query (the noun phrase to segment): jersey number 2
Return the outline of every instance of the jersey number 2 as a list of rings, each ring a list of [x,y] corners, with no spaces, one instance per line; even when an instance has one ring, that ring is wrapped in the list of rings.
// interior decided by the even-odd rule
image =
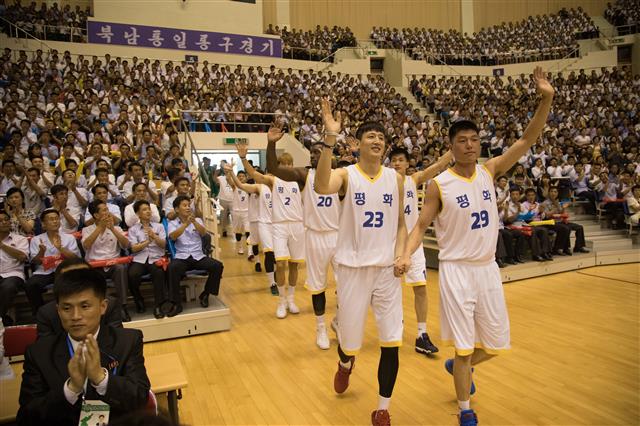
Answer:
[[[475,212],[471,213],[471,215],[474,220],[473,225],[472,223],[471,229],[479,229],[485,227],[489,224],[489,216],[487,210],[483,210],[479,212]]]
[[[289,206],[290,204],[291,198],[289,197],[285,197],[284,205],[285,205]]]
[[[376,212],[366,211],[364,213],[366,217],[364,224],[363,222],[363,227],[368,228],[382,228],[383,224],[384,213],[379,211]]]

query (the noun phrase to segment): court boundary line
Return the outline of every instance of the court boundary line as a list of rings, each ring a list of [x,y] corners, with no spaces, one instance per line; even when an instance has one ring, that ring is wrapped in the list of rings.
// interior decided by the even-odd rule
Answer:
[[[576,271],[577,274],[580,274],[595,277],[600,278],[627,283],[635,285],[640,285],[640,282],[635,282],[622,279],[608,277],[589,273],[580,271]]]

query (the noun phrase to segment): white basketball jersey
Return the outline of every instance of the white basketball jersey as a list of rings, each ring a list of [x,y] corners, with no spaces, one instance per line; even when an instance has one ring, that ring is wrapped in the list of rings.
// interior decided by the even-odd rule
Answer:
[[[249,198],[248,193],[238,188],[233,189],[232,210],[235,211],[248,211],[249,207]]]
[[[222,200],[231,202],[233,198],[233,189],[229,184],[225,176],[221,176],[217,179],[219,179],[220,188],[218,196],[219,200]]]
[[[249,193],[249,209],[248,216],[249,222],[257,222],[258,220],[259,207],[260,197],[260,193]]]
[[[404,214],[407,231],[410,233],[414,227],[418,220],[419,215],[418,206],[417,187],[414,180],[411,176],[406,176],[404,182]]]
[[[298,222],[302,222],[303,220],[301,193],[297,182],[288,182],[275,177],[274,187],[272,192],[273,196],[273,223],[285,222],[289,221]]]
[[[399,215],[399,196],[397,174],[393,169],[381,166],[379,173],[372,179],[367,176],[357,164],[346,168],[348,175],[348,188],[343,202],[335,260],[339,264],[354,267],[376,266],[385,267],[393,265]]]
[[[271,190],[268,185],[260,184],[260,192],[258,204],[258,208],[257,221],[263,223],[272,223],[272,207],[273,203]]]
[[[494,260],[498,235],[499,219],[492,176],[484,166],[476,165],[475,175],[470,179],[459,176],[450,168],[433,179],[439,188],[442,207],[435,221],[436,236],[439,248],[439,261],[458,261],[484,263],[488,263]]]
[[[339,227],[340,217],[340,200],[338,194],[322,195],[315,192],[314,188],[314,184],[316,169],[309,169],[307,176],[303,194],[304,226],[315,231],[337,231]]]

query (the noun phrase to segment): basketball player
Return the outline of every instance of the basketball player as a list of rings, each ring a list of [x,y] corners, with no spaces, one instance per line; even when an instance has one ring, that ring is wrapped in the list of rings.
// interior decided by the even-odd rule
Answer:
[[[346,391],[356,355],[361,348],[368,308],[371,304],[376,319],[381,349],[378,371],[379,395],[378,409],[371,413],[372,425],[389,424],[390,420],[388,409],[399,366],[398,350],[402,343],[403,324],[402,295],[400,279],[403,270],[394,267],[394,263],[403,252],[407,236],[403,211],[404,205],[403,197],[404,187],[403,178],[395,171],[382,165],[386,142],[385,129],[380,123],[366,122],[359,127],[356,133],[360,153],[358,164],[331,171],[331,159],[337,135],[341,127],[339,111],[335,120],[332,114],[328,100],[324,99],[321,104],[326,137],[315,177],[315,191],[319,194],[344,194],[334,265],[339,307],[338,316],[339,364],[334,379],[334,389],[338,394]]]
[[[230,176],[236,186],[249,194],[250,198],[249,212],[250,238],[253,245],[261,245],[265,258],[265,268],[272,295],[278,295],[278,291],[274,276],[275,258],[273,251],[272,232],[272,195],[269,186],[262,184],[252,184],[242,183],[233,173],[234,162],[232,160],[231,164],[225,164],[224,169],[226,175]],[[257,251],[254,255],[258,255]]]
[[[227,180],[226,176],[217,176],[218,184],[220,189],[218,194],[218,198],[220,206],[222,207],[221,218],[222,236],[225,237],[227,236],[227,230],[230,220],[232,207],[233,197],[233,188],[229,184]],[[221,169],[227,162],[223,160]]]
[[[244,254],[244,249],[249,233],[248,211],[249,197],[247,193],[236,186],[230,176],[226,171],[226,163],[223,167],[225,171],[226,182],[232,189],[233,193],[232,197],[231,214],[233,228],[235,236],[236,246],[238,254]],[[237,179],[242,183],[246,183],[247,179],[246,172],[240,170],[237,174]]]
[[[390,166],[404,178],[404,211],[406,226],[409,232],[413,229],[418,220],[418,205],[417,188],[445,169],[451,161],[452,156],[451,152],[447,152],[434,164],[426,169],[407,176],[406,172],[409,165],[409,153],[403,148],[392,149],[389,155]],[[418,328],[418,332],[415,344],[415,351],[427,355],[438,352],[438,348],[432,343],[426,329],[426,323],[428,306],[426,286],[426,261],[423,248],[421,245],[411,256],[411,265],[405,273],[404,278],[405,284],[413,288],[415,309]]]
[[[277,160],[275,143],[283,137],[282,123],[277,123],[269,129],[267,151],[267,170],[284,181],[297,182],[303,193],[303,205],[305,233],[305,257],[307,277],[305,287],[312,293],[312,303],[316,320],[316,343],[319,348],[324,350],[329,349],[330,345],[325,322],[325,311],[326,301],[325,292],[327,284],[327,270],[334,257],[339,224],[340,206],[340,201],[337,193],[325,195],[320,195],[314,191],[313,186],[318,160],[322,152],[322,143],[313,143],[310,149],[310,160],[311,168],[303,167],[280,167]]]
[[[236,144],[238,154],[246,170],[256,183],[266,185],[271,189],[272,197],[272,218],[273,242],[276,265],[276,281],[278,289],[279,299],[276,314],[277,318],[282,319],[287,316],[287,312],[298,315],[299,311],[294,298],[298,274],[298,264],[304,262],[304,234],[301,193],[299,186],[296,182],[287,182],[275,177],[259,173],[246,159],[248,144]],[[279,159],[280,165],[284,167],[293,167],[293,158],[285,152]],[[286,286],[286,273],[287,263],[289,271],[288,290]]]
[[[410,266],[412,253],[421,245],[424,232],[434,219],[439,249],[439,271],[442,339],[455,345],[455,359],[445,362],[446,371],[452,373],[460,412],[459,419],[461,425],[477,425],[477,416],[470,407],[470,394],[476,391],[472,379],[472,367],[510,348],[509,323],[499,270],[495,260],[495,251],[499,221],[493,180],[507,171],[528,151],[541,134],[551,108],[554,91],[540,67],[535,67],[533,81],[542,98],[533,117],[519,140],[505,153],[489,160],[481,167],[477,162],[481,149],[477,125],[465,120],[454,122],[449,131],[455,163],[453,167],[437,176],[428,187],[424,204],[417,224],[411,233],[408,243],[398,267],[403,270]]]

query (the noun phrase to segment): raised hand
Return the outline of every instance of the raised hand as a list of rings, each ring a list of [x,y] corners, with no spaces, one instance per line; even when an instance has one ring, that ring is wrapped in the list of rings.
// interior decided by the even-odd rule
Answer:
[[[225,163],[223,167],[223,171],[226,173],[233,173],[233,170],[235,166],[235,160],[232,159],[230,163]]]
[[[96,339],[92,334],[88,334],[85,339],[84,346],[87,348],[85,352],[85,363],[86,375],[92,384],[97,385],[104,379],[104,371],[101,366],[100,361],[100,353]]]
[[[248,150],[248,144],[240,143],[236,143],[236,148],[239,156],[242,158],[246,157]]]
[[[341,129],[341,123],[342,121],[340,111],[336,112],[335,119],[331,109],[331,107],[328,99],[324,98],[321,102],[322,115],[324,127],[326,132],[339,133]]]
[[[536,84],[537,91],[544,97],[553,97],[555,92],[554,88],[551,85],[547,79],[546,75],[542,69],[542,68],[538,66],[534,70],[533,74],[533,78]]]
[[[349,134],[346,138],[346,142],[348,146],[352,153],[358,152],[359,150],[359,142],[354,136],[350,135]]]
[[[283,124],[282,120],[278,119],[275,119],[277,120],[273,123],[272,123],[267,133],[267,138],[268,142],[276,142],[280,140],[283,136],[284,134],[283,130]]]

